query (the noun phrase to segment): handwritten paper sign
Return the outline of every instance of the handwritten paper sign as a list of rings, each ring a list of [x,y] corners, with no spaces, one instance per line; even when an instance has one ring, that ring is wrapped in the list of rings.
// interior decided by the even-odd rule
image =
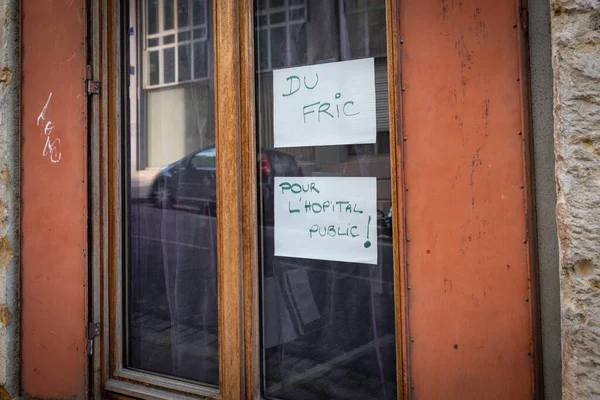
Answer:
[[[376,178],[333,177],[275,177],[274,218],[275,255],[280,256],[372,264],[377,264],[377,235]]]
[[[287,147],[374,143],[376,139],[376,107],[374,69],[374,58],[364,59],[277,70],[273,72],[274,130],[274,148]]]

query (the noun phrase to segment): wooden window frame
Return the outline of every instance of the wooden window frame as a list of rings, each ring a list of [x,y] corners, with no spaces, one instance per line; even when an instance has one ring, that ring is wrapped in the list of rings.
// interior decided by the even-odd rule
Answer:
[[[117,0],[89,0],[88,27],[90,69],[87,77],[100,79],[100,94],[91,98],[89,109],[89,163],[90,167],[89,202],[90,235],[88,256],[90,267],[90,316],[100,324],[100,338],[92,342],[93,355],[90,359],[90,390],[96,398],[189,399],[261,399],[258,292],[258,262],[256,177],[255,82],[254,53],[254,6],[252,0],[213,0],[214,37],[218,37],[214,44],[215,80],[215,123],[217,158],[217,181],[228,184],[217,184],[217,208],[229,210],[217,218],[219,381],[218,389],[124,368],[122,327],[123,305],[122,279],[123,269],[123,213],[122,170],[125,163],[122,157],[122,128],[128,113],[121,96],[125,93],[122,77],[123,42],[127,38],[122,23],[122,2]],[[387,45],[390,124],[390,160],[393,208],[400,217],[393,220],[395,316],[398,399],[408,398],[406,381],[407,361],[405,306],[405,252],[403,199],[402,152],[401,114],[400,67],[398,1],[386,0]]]

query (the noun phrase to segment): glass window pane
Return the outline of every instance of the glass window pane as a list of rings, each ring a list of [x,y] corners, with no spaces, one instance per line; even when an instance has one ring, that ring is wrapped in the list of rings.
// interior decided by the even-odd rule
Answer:
[[[349,49],[349,54],[347,54],[348,59],[364,57],[368,56],[367,52],[368,38],[367,34],[366,15],[362,13],[357,13],[346,16],[346,27],[348,42],[345,47]]]
[[[306,24],[297,24],[289,26],[290,38],[291,66],[306,64],[308,55],[307,52],[307,45]]]
[[[200,29],[196,29],[192,32],[194,32],[194,39],[204,39],[206,36],[206,29],[204,28],[198,28]]]
[[[175,36],[174,34],[172,35],[163,36],[163,44],[171,44],[175,42]]]
[[[258,26],[260,26],[267,25],[268,17],[267,15],[259,15],[258,18]]]
[[[193,23],[195,26],[200,25],[202,25],[206,23],[206,0],[193,0]]]
[[[391,220],[392,212],[386,54],[377,59],[367,58],[369,49],[386,49],[385,35],[367,35],[367,0],[345,2],[352,11],[344,25],[338,1],[314,3],[318,10],[311,14],[310,23],[297,23],[275,28],[260,25],[256,27],[256,53],[260,62],[256,77],[256,95],[259,244],[260,320],[262,375],[262,394],[267,399],[295,400],[314,399],[393,399],[397,397],[395,348],[394,273]],[[365,121],[352,118],[369,109],[370,113]],[[359,139],[366,129],[372,136],[366,141]],[[323,63],[344,58],[350,63]],[[377,29],[385,32],[385,17]],[[306,65],[295,68],[286,75],[286,67]]]
[[[362,10],[366,8],[367,6],[367,0],[346,0],[345,3],[345,7],[346,12],[349,12]]]
[[[259,64],[258,70],[265,70],[270,68],[269,59],[269,53],[270,55],[268,38],[269,36],[269,30],[260,30],[258,34],[258,38],[257,42],[259,57],[258,56]]]
[[[298,8],[289,11],[289,20],[292,21],[299,20],[303,20],[306,18],[305,15],[305,8]]]
[[[385,9],[385,0],[369,0],[369,5],[368,5],[370,9]]]
[[[274,13],[270,14],[270,23],[272,24],[276,24],[285,22],[286,18],[286,14],[285,11],[281,11],[283,12]]]
[[[208,76],[208,70],[207,49],[207,45],[205,41],[201,41],[197,42],[194,42],[193,48],[194,54],[194,78],[197,79],[203,78]]]
[[[163,83],[171,83],[175,82],[175,48],[169,48],[164,50],[163,51],[163,58],[164,68]]]
[[[185,45],[178,45],[178,77],[180,82],[187,81],[191,79],[191,56],[190,58],[191,51],[191,47],[190,43]]]
[[[148,0],[147,15],[147,28],[148,34],[158,33],[158,0]]]
[[[124,196],[125,211],[123,251],[124,279],[123,289],[124,309],[123,333],[124,367],[163,377],[212,386],[219,385],[218,313],[216,233],[216,181],[213,77],[206,66],[203,70],[206,80],[190,82],[192,75],[192,42],[150,52],[141,68],[147,69],[150,87],[140,87],[135,79],[129,80],[128,100],[129,124],[124,135]],[[134,21],[145,11],[148,1],[131,1],[130,18]],[[202,154],[205,161],[199,169],[189,161],[196,154]],[[143,50],[147,37],[139,37],[140,45],[130,49],[132,53]],[[203,59],[206,65],[208,46],[209,35],[203,46]],[[174,84],[176,74],[186,84]],[[151,87],[162,83],[173,83],[167,87]],[[123,59],[123,65],[129,65],[131,60]],[[130,51],[123,51],[124,57],[129,57]]]
[[[189,31],[185,31],[183,32],[179,32],[178,35],[178,42],[191,40],[191,32]]]
[[[288,40],[286,27],[281,27],[277,28],[270,29],[271,59],[271,68],[275,69],[280,68],[286,66],[287,52],[287,40]]]
[[[164,18],[163,27],[164,30],[169,30],[174,28],[174,0],[163,0],[164,4],[163,13]]]
[[[378,56],[385,55],[386,51],[385,40],[386,35],[385,22],[385,9],[369,12],[369,56]]]
[[[183,28],[188,26],[189,24],[189,5],[188,0],[179,0],[177,4],[178,8],[178,28]]]
[[[159,45],[159,38],[152,38],[148,39],[148,47],[155,47]]]
[[[153,51],[149,53],[149,85],[155,85],[159,84],[159,51]]]

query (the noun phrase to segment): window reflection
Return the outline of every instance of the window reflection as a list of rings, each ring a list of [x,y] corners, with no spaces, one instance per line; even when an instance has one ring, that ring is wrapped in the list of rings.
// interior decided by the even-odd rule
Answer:
[[[310,399],[392,399],[396,397],[396,372],[394,319],[394,303],[390,160],[385,17],[385,2],[381,0],[278,0],[256,0],[255,7],[257,133],[258,161],[262,154],[271,152],[295,167],[281,170],[272,169],[272,161],[259,162],[259,191],[260,245],[262,391],[265,397],[290,400]],[[274,206],[275,188],[274,177],[295,177],[376,177],[377,239],[377,265],[346,262],[275,256]],[[284,68],[352,60],[373,57],[376,110],[376,142],[365,144],[274,148],[274,127],[273,70]],[[286,11],[286,21],[274,25],[270,15]]]
[[[202,0],[131,0],[129,4],[129,50],[127,60],[130,66],[127,149],[127,169],[126,292],[125,364],[127,368],[213,385],[219,385],[216,258],[216,178],[214,116],[214,94],[210,3]]]

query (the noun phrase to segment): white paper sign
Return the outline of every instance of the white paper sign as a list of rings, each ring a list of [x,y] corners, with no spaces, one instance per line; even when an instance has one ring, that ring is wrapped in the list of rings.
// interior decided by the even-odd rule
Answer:
[[[371,264],[377,264],[377,235],[376,178],[332,177],[275,177],[274,218],[275,255],[280,256]]]
[[[274,133],[274,148],[287,147],[374,143],[376,139],[376,107],[374,65],[374,58],[322,64],[273,71]]]

